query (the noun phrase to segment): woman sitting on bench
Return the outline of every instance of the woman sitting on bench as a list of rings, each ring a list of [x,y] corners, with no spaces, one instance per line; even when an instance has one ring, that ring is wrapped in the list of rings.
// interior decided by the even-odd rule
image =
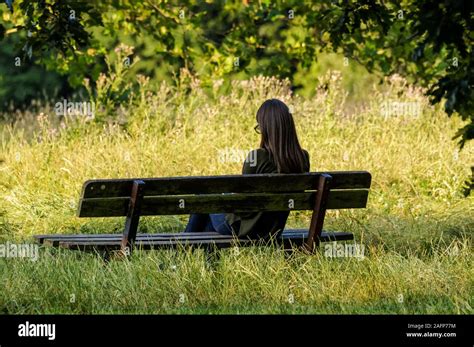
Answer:
[[[309,153],[300,147],[293,118],[286,104],[276,99],[269,99],[262,104],[256,114],[257,124],[254,129],[257,133],[261,135],[260,148],[249,153],[243,165],[242,174],[297,173],[310,172]],[[288,210],[280,212],[266,212],[203,214],[191,214],[185,232],[216,232],[226,235],[233,235],[237,237],[247,237],[252,239],[278,237],[284,229],[289,214]]]

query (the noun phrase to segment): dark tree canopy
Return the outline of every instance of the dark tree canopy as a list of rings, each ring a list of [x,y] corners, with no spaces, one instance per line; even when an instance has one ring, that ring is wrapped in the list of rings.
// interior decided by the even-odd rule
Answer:
[[[443,102],[448,116],[456,112],[469,123],[456,134],[461,147],[474,136],[473,79],[474,74],[473,31],[474,3],[470,0],[453,0],[399,1],[395,0],[271,1],[218,1],[211,3],[191,0],[162,2],[154,0],[140,2],[107,0],[99,2],[55,0],[6,0],[3,12],[10,12],[9,20],[0,22],[0,40],[17,34],[23,59],[32,60],[69,77],[71,86],[80,85],[83,77],[96,78],[101,69],[107,36],[118,40],[122,32],[148,40],[153,42],[154,50],[147,58],[151,69],[158,64],[163,70],[158,75],[171,75],[183,67],[210,80],[219,77],[258,73],[292,79],[297,68],[309,67],[321,49],[339,52],[363,65],[370,71],[378,71],[385,75],[396,73],[403,75],[412,83],[425,87],[432,104]],[[239,72],[233,68],[237,60]]]

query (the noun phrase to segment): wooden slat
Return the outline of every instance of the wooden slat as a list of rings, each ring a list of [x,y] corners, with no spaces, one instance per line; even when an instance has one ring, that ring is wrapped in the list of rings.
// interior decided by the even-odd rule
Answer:
[[[166,196],[144,197],[141,208],[141,215],[174,215],[196,213],[215,213],[236,212],[234,213],[261,211],[276,211],[309,210],[313,209],[316,192],[307,192],[305,193],[263,194],[246,193],[242,194],[215,194],[184,196]],[[126,216],[130,198],[91,198],[80,200],[79,217],[109,217]],[[362,208],[366,206],[368,195],[368,190],[342,190],[330,192],[327,204],[327,209]],[[293,208],[289,207],[290,198],[294,203]]]
[[[98,240],[102,241],[111,240],[119,240],[122,238],[122,234],[49,234],[45,235],[34,235],[38,243],[57,246],[60,241],[77,241]],[[206,239],[224,239],[230,237],[227,235],[223,235],[216,232],[205,232],[191,233],[176,232],[172,233],[137,233],[137,239],[150,239],[154,240],[167,239],[191,239],[195,238]],[[282,237],[290,237],[295,233],[308,233],[308,231],[304,229],[287,229],[283,232]]]
[[[205,176],[183,177],[145,178],[121,179],[102,179],[86,181],[83,186],[82,198],[130,197],[134,179],[145,181],[145,196],[191,194],[208,194],[228,192],[241,193],[286,192],[312,190],[322,172],[300,174],[273,174],[239,175]],[[365,189],[370,188],[371,176],[369,172],[363,171],[343,171],[339,172],[326,172],[333,177],[332,189]]]
[[[177,238],[161,239],[141,238],[137,237],[136,244],[136,248],[144,250],[166,248],[193,247],[202,248],[225,248],[235,246],[264,245],[264,242],[256,242],[252,240],[241,239],[237,239],[230,236],[226,236],[217,239],[213,238],[205,238],[181,239]],[[58,242],[59,247],[75,250],[91,251],[94,250],[117,250],[121,248],[121,243],[120,239],[113,239],[103,240],[94,238],[86,240],[63,240]],[[302,229],[298,230],[286,230],[282,236],[281,243],[286,247],[302,245],[306,239],[308,234],[307,230]],[[341,232],[323,232],[320,237],[320,242],[331,241],[353,240],[353,234]]]
[[[73,239],[104,238],[121,239],[123,234],[112,233],[114,234],[108,233],[106,234],[49,234],[33,235],[37,242],[41,244],[47,240],[66,240]],[[177,232],[171,233],[138,233],[137,238],[143,237],[144,238],[152,237],[163,238],[177,236],[175,237],[180,237],[180,235],[185,235],[185,233]],[[217,236],[222,235],[215,232],[203,232],[199,233],[186,233],[186,235],[199,235],[207,237]]]
[[[226,239],[230,237],[227,235],[222,235],[218,233],[215,232],[211,233],[184,233],[162,234],[137,234],[136,240],[144,241],[149,240],[179,240],[186,241],[184,240],[203,239]],[[112,241],[119,240],[123,237],[118,234],[99,234],[95,235],[77,235],[70,237],[53,237],[45,238],[42,243],[49,246],[58,246],[60,242],[65,241],[71,242],[82,241],[90,241],[90,240],[103,242],[108,241]]]
[[[243,240],[228,238],[230,239],[223,239],[189,240],[184,241],[168,240],[155,240],[149,241],[137,240],[135,245],[136,249],[146,250],[164,248],[176,248],[188,246],[198,248],[213,248],[211,247],[223,248],[230,247],[234,245],[243,246],[252,241],[247,240]],[[121,248],[121,241],[113,240],[108,240],[106,241],[62,241],[59,243],[59,247],[74,250],[79,250],[86,251],[107,249],[108,250],[117,250]]]
[[[122,234],[51,234],[49,235],[35,235],[37,242],[51,246],[58,246],[60,241],[67,241],[71,242],[80,241],[98,241],[103,242],[111,240],[116,241],[121,240]],[[155,240],[172,239],[176,240],[189,239],[228,239],[229,235],[222,235],[216,232],[188,233],[149,233],[137,234],[137,240]],[[306,238],[308,234],[308,229],[286,229],[282,234],[282,239],[301,238]],[[322,233],[328,237],[335,233],[324,231]],[[350,233],[335,232],[339,235],[353,235]]]

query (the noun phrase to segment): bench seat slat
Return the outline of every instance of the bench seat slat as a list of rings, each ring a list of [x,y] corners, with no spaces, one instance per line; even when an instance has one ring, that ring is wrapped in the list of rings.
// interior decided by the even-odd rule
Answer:
[[[138,234],[136,240],[146,241],[149,240],[172,240],[183,241],[197,239],[205,240],[208,239],[227,239],[230,237],[228,236],[215,233],[203,235],[199,235],[188,233],[176,233],[174,234],[163,235],[157,234]],[[83,241],[92,240],[102,242],[120,240],[122,239],[122,235],[115,234],[114,236],[95,235],[92,237],[81,237],[59,238],[48,238],[44,239],[43,244],[48,245],[57,246],[60,242],[65,241]]]
[[[41,244],[45,242],[62,241],[71,241],[92,240],[96,241],[116,240],[121,240],[122,236],[121,234],[47,234],[45,235],[35,235],[37,242]],[[141,239],[145,240],[150,239],[170,239],[168,238],[177,239],[202,239],[217,238],[224,239],[229,238],[229,236],[220,234],[216,232],[185,233],[184,233],[177,232],[173,233],[141,233],[137,234],[137,239]],[[282,238],[303,237],[307,237],[308,231],[307,229],[285,229],[282,234]],[[328,235],[334,234],[335,232],[322,231]],[[349,234],[351,233],[336,232],[340,234]]]
[[[106,234],[49,234],[35,235],[34,237],[40,244],[47,240],[62,240],[77,239],[100,238],[115,238],[119,239],[124,235],[115,233],[108,233]],[[136,238],[144,238],[155,237],[159,238],[176,236],[185,235],[185,233],[175,232],[173,233],[138,233]],[[223,236],[215,232],[203,232],[201,233],[186,233],[186,235],[200,235],[204,237]]]
[[[213,247],[224,248],[236,245],[243,246],[255,244],[254,240],[238,239],[231,236],[222,235],[215,233],[206,233],[206,235],[196,235],[202,233],[190,233],[188,234],[178,233],[172,234],[137,234],[136,247],[144,249],[167,248],[171,247],[174,248],[184,245],[195,247]],[[121,235],[117,234],[93,235],[57,235],[56,237],[44,238],[44,243],[69,249],[92,250],[108,249],[111,250],[120,248],[121,242]],[[304,229],[288,229],[283,232],[281,239],[285,246],[294,245],[300,245],[307,238],[308,230]],[[321,242],[330,241],[353,240],[353,234],[344,232],[328,232],[324,231],[321,236]]]
[[[111,240],[116,239],[118,240],[122,238],[123,234],[73,234],[69,235],[46,235],[43,237],[37,239],[39,243],[67,240],[85,240],[89,239],[100,240]],[[226,235],[222,235],[216,232],[210,232],[208,233],[163,233],[141,234],[137,234],[137,239],[164,239],[173,238],[177,239],[196,238],[226,238]]]

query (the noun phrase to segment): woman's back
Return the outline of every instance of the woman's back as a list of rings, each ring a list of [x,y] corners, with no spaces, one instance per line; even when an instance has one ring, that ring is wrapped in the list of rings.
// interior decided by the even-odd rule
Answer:
[[[255,131],[261,135],[260,142],[260,148],[250,152],[244,163],[242,174],[264,174],[277,173],[284,174],[309,172],[310,166],[308,152],[302,149],[299,143],[293,118],[287,105],[278,99],[269,99],[264,102],[257,111]],[[288,211],[273,211],[269,212],[212,214],[192,214],[185,231],[190,232],[216,231],[221,234],[229,235],[234,234],[240,237],[246,237],[254,239],[267,239],[273,236],[278,236],[284,229],[289,213]]]
[[[226,220],[239,237],[258,238],[267,238],[271,236],[277,235],[282,232],[285,226],[289,211],[273,212],[233,213],[226,214]],[[242,174],[261,174],[278,173],[277,167],[267,150],[263,148],[259,148],[249,153],[243,165]],[[304,168],[304,172],[309,172],[310,168],[309,153],[303,149],[305,159]]]

